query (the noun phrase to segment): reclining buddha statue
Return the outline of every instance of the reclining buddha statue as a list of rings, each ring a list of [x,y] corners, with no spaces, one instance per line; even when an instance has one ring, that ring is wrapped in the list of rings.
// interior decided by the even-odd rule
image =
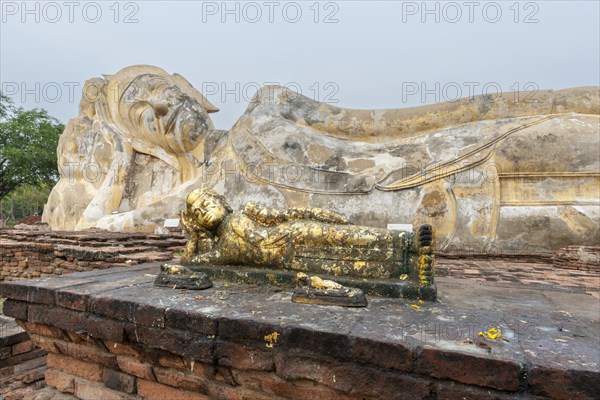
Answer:
[[[359,278],[355,283],[370,280],[397,282],[413,288],[413,293],[423,298],[435,297],[435,288],[433,278],[435,241],[433,228],[429,225],[419,226],[416,233],[353,225],[341,216],[319,208],[292,208],[281,210],[261,206],[254,202],[247,202],[240,211],[233,212],[224,197],[209,189],[201,188],[193,191],[188,195],[185,208],[181,213],[181,222],[190,237],[183,258],[184,265],[193,266],[208,266],[204,272],[213,270],[211,266],[217,265],[251,267],[274,270],[283,270],[339,277]],[[400,292],[401,287],[396,285],[395,290]]]
[[[159,231],[166,218],[176,218],[193,188],[208,188],[226,197],[235,210],[252,200],[269,208],[327,209],[354,224],[382,228],[394,223],[436,226],[438,250],[464,252],[517,252],[550,251],[572,244],[589,245],[600,241],[600,174],[598,156],[600,149],[600,88],[594,87],[478,96],[462,100],[405,109],[375,110],[352,110],[322,103],[280,86],[267,86],[258,90],[245,112],[229,131],[215,129],[208,115],[219,110],[182,77],[151,66],[134,66],[86,83],[78,117],[70,121],[61,137],[58,150],[61,178],[50,195],[43,217],[53,230],[84,229],[91,227],[122,231]]]

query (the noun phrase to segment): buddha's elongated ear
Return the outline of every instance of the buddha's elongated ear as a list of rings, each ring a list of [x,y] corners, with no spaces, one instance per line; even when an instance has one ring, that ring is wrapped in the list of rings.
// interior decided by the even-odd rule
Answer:
[[[208,113],[214,113],[220,110],[215,106],[201,93],[187,81],[184,77],[177,73],[174,73],[172,76],[179,85],[182,90],[185,93],[198,101]]]

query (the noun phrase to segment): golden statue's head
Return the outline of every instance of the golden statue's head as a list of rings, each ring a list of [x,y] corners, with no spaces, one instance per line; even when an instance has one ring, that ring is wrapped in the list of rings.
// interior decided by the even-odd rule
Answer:
[[[201,188],[193,191],[189,194],[186,200],[186,206],[188,215],[192,216],[195,222],[202,227],[208,230],[212,230],[216,229],[227,215],[232,212],[224,197],[209,189]]]

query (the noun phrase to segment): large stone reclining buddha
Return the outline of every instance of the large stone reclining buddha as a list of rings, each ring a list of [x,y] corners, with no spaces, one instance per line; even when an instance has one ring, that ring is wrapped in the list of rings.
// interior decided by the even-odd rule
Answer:
[[[271,208],[318,207],[340,214],[352,223],[378,227],[391,223],[431,224],[437,228],[439,250],[520,251],[551,250],[573,244],[596,244],[600,239],[600,143],[600,93],[597,87],[486,96],[407,109],[377,110],[352,110],[321,103],[279,86],[266,86],[257,92],[246,111],[229,131],[215,130],[208,113],[219,111],[182,77],[152,66],[132,66],[106,77],[87,81],[78,116],[70,121],[60,139],[58,152],[61,177],[51,194],[42,219],[54,230],[79,230],[93,227],[123,231],[156,231],[167,218],[177,218],[189,192],[203,186],[227,197],[235,210],[250,200]]]

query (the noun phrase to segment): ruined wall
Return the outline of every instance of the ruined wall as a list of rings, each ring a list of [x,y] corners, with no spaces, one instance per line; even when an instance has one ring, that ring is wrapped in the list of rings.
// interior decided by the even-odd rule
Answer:
[[[35,391],[45,386],[44,377],[46,370],[46,351],[35,347],[28,333],[18,326],[12,318],[8,318],[0,315],[0,397],[4,400],[22,400],[26,395]]]
[[[586,246],[568,246],[568,247],[555,251],[553,258],[553,265],[558,268],[591,272],[600,274],[600,247]]]
[[[153,261],[164,261],[172,259],[174,254],[181,250],[185,244],[185,238],[180,234],[130,234],[96,231],[67,232],[30,231],[20,230],[0,230],[0,281],[7,281],[25,279],[114,267],[125,267]]]

